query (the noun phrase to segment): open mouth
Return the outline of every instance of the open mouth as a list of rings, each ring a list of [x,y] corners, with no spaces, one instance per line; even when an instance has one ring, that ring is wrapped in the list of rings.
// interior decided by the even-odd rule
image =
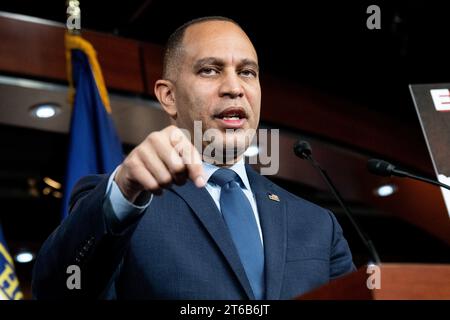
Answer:
[[[247,114],[243,108],[235,107],[231,107],[224,110],[218,114],[213,117],[217,120],[218,120],[222,127],[226,129],[238,129],[242,127],[247,119]]]
[[[236,107],[232,107],[224,110],[218,114],[214,116],[214,118],[220,120],[220,122],[225,126],[223,127],[234,128],[238,128],[242,126],[247,118],[247,114],[243,108]]]

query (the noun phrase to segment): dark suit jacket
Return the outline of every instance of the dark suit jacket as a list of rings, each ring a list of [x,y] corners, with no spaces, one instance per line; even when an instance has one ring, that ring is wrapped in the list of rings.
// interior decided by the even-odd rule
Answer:
[[[146,213],[133,221],[127,221],[125,229],[118,224],[114,216],[108,216],[101,206],[108,205],[110,201],[104,201],[108,176],[87,176],[79,181],[72,194],[70,215],[45,242],[36,261],[33,279],[33,293],[36,298],[53,298],[76,297],[141,299],[254,299],[251,288],[229,233],[217,207],[206,189],[197,189],[191,181],[182,186],[174,186],[159,196],[155,196]],[[249,181],[256,198],[264,241],[266,292],[266,299],[288,299],[326,283],[331,279],[355,270],[350,251],[340,226],[331,212],[291,194],[246,166]],[[81,290],[67,290],[66,282],[70,275],[66,272],[68,265],[78,265],[81,269]],[[268,194],[277,194],[280,201],[270,200]]]

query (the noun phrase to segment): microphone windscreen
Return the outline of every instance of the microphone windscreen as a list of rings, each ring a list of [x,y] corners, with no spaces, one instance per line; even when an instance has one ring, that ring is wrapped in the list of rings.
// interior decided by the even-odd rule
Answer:
[[[294,145],[294,153],[299,157],[303,159],[305,159],[312,154],[312,150],[310,144],[306,141],[302,140],[298,140]]]
[[[392,173],[393,168],[394,170],[394,166],[390,164],[390,163],[383,160],[375,159],[369,159],[367,163],[367,167],[368,171],[374,174],[381,176],[390,176]]]

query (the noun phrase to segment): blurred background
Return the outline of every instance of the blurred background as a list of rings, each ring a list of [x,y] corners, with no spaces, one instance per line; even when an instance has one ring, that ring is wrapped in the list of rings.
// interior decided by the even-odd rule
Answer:
[[[295,157],[291,146],[300,138],[310,141],[316,158],[328,172],[364,230],[373,241],[383,262],[450,263],[450,228],[448,214],[439,189],[419,182],[397,178],[384,178],[371,175],[366,169],[367,160],[375,156],[428,176],[435,174],[409,88],[409,84],[450,83],[447,43],[450,30],[448,15],[450,4],[425,1],[354,2],[292,1],[282,0],[257,3],[253,1],[194,1],[132,0],[121,2],[81,0],[82,34],[96,48],[111,100],[112,116],[127,153],[151,131],[161,129],[169,123],[153,95],[153,83],[161,74],[162,48],[169,34],[178,26],[191,19],[208,15],[222,15],[236,20],[247,31],[259,54],[263,95],[261,127],[280,129],[280,169],[278,175],[268,177],[293,193],[333,210],[342,226],[358,267],[368,261],[367,252],[350,223],[318,174],[308,163]],[[40,246],[60,222],[62,193],[67,155],[70,106],[68,101],[64,44],[65,23],[67,18],[65,0],[15,1],[0,2],[0,219],[6,241],[15,260],[16,271],[25,297],[30,298],[31,269]],[[366,26],[367,6],[377,4],[381,10],[381,30],[369,30]]]

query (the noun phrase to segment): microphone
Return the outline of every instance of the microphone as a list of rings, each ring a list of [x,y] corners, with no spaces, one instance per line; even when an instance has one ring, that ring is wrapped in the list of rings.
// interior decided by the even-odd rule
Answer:
[[[344,203],[342,198],[337,189],[330,178],[327,173],[313,157],[312,154],[312,150],[310,144],[306,141],[300,140],[295,143],[293,148],[294,152],[299,158],[307,160],[317,169],[326,183],[346,215],[350,221],[355,230],[367,249],[374,263],[378,266],[381,262],[379,256],[370,238],[363,232],[361,228],[354,219],[353,215],[349,209]]]
[[[298,140],[294,145],[294,153],[299,157],[302,159],[308,159],[312,154],[312,150],[310,144],[306,141],[302,140]]]
[[[370,159],[367,163],[367,167],[368,171],[376,175],[383,176],[388,176],[406,177],[432,184],[438,186],[445,188],[450,190],[450,186],[442,183],[437,180],[428,178],[426,177],[411,173],[402,169],[397,168],[396,166],[386,161],[377,159]]]

